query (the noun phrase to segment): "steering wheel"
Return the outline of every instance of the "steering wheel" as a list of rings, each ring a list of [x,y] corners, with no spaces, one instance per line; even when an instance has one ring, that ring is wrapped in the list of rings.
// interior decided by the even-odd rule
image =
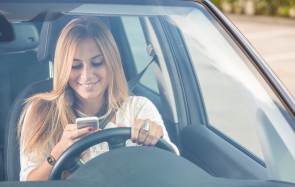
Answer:
[[[62,172],[65,170],[70,170],[71,174],[72,173],[84,164],[80,160],[80,155],[82,152],[95,145],[106,141],[109,145],[110,150],[121,147],[125,147],[126,140],[130,139],[131,135],[131,128],[127,127],[123,127],[121,128],[116,128],[106,129],[102,131],[95,132],[81,139],[71,146],[62,154],[53,167],[49,176],[49,180],[60,180],[62,176]],[[175,150],[163,139],[159,139],[155,146],[162,149],[175,153]]]

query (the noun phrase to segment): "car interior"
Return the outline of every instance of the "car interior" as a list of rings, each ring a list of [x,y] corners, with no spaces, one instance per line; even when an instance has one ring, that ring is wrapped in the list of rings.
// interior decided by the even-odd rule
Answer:
[[[218,130],[208,127],[208,122],[200,88],[189,83],[192,78],[192,68],[184,63],[190,60],[184,48],[185,44],[180,38],[181,34],[180,30],[174,26],[172,21],[164,16],[134,16],[136,25],[132,17],[111,15],[95,15],[107,23],[118,45],[126,78],[132,85],[131,95],[145,96],[153,102],[159,111],[162,117],[170,138],[180,151],[180,155],[194,165],[198,166],[199,178],[210,176],[218,178],[244,180],[259,180],[264,181],[268,179],[267,171],[264,163],[235,142],[221,134]],[[61,28],[70,20],[76,16],[53,12],[39,14],[28,22],[13,23],[13,28],[21,27],[25,32],[15,32],[15,42],[8,46],[0,43],[0,60],[1,64],[0,73],[0,134],[0,162],[0,181],[19,181],[19,148],[17,136],[17,126],[18,118],[26,98],[36,93],[52,91],[52,70],[55,44]],[[139,49],[132,42],[132,33],[137,29],[130,26],[137,25],[141,28],[144,42]],[[188,87],[196,91],[197,96],[191,101],[186,100],[193,97],[190,92],[186,92]],[[144,51],[144,57],[140,56],[140,60],[135,56],[136,50]],[[221,184],[225,186],[230,184],[234,186],[233,181]],[[197,168],[191,169],[189,165],[187,170],[193,172]],[[162,163],[173,162],[174,157],[167,161]],[[144,151],[140,154],[150,154]],[[142,78],[137,76],[142,73]]]
[[[19,47],[19,51],[13,51],[1,56],[1,63],[6,69],[1,69],[1,80],[10,80],[9,84],[4,81],[0,91],[3,101],[0,113],[1,115],[1,119],[7,119],[0,122],[3,133],[1,137],[5,137],[5,142],[1,142],[1,151],[4,162],[5,180],[18,180],[19,176],[19,162],[15,162],[15,160],[19,160],[18,142],[16,138],[17,134],[17,126],[18,118],[22,109],[23,103],[25,99],[34,94],[41,92],[48,92],[52,89],[51,64],[53,61],[54,51],[54,47],[57,40],[58,34],[62,27],[70,20],[74,18],[74,16],[65,16],[60,19],[61,15],[52,13],[40,17],[46,20],[41,27],[37,21],[35,24],[25,23],[22,27],[28,27],[28,33],[31,28],[37,30],[40,35],[30,36],[38,45],[30,46],[31,48],[25,45],[23,49]],[[160,98],[156,99],[152,92],[147,91],[147,89],[140,85],[136,85],[131,94],[134,95],[140,95],[145,96],[153,100],[154,103],[160,111],[166,111],[169,113],[168,109],[163,110],[161,103]],[[167,129],[172,140],[175,142],[174,136],[175,137],[177,125],[170,118],[164,118],[168,115],[162,113],[163,119],[167,125]],[[128,76],[126,80],[131,80],[138,77],[135,71],[132,72],[132,68],[126,68],[127,62],[124,63],[124,57],[122,61]],[[116,28],[111,27],[116,24],[110,24],[110,28],[113,32],[114,36],[118,41],[120,44],[122,39],[119,32],[115,32]],[[21,42],[25,43],[28,35],[22,33],[18,33],[17,37],[19,41],[17,45]],[[116,23],[119,18],[103,18],[108,24],[112,22]],[[120,51],[127,51],[121,46]]]

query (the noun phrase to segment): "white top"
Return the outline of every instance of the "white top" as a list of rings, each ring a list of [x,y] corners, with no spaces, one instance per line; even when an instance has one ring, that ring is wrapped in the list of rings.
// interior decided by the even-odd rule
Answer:
[[[167,141],[174,149],[179,156],[179,152],[177,148],[170,140],[164,124],[162,119],[157,109],[153,103],[145,97],[137,96],[130,96],[127,102],[123,104],[121,109],[117,110],[116,115],[116,124],[123,124],[127,127],[131,127],[134,123],[136,119],[148,119],[162,126],[163,130],[163,139]],[[29,173],[43,162],[45,161],[48,155],[44,155],[43,161],[38,162],[36,158],[33,154],[25,155],[22,150],[23,145],[20,145],[20,165],[21,163],[20,180],[25,181]],[[85,163],[95,157],[105,152],[109,151],[108,145],[105,141],[88,149],[81,154],[81,161]],[[133,146],[138,145],[131,142],[132,141],[127,139],[126,146]],[[105,128],[112,128],[117,127],[110,121]],[[50,150],[45,150],[46,153],[50,152]]]

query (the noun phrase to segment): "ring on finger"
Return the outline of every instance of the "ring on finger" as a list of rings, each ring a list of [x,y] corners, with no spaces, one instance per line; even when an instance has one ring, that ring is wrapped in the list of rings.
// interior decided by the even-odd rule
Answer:
[[[150,128],[150,124],[146,122],[145,122],[142,127],[141,129],[145,131],[145,132],[149,132]]]

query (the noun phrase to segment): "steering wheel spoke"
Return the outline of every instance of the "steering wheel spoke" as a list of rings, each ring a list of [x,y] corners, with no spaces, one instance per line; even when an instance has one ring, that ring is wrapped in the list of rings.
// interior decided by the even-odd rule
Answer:
[[[131,137],[127,136],[129,137],[113,137],[107,140],[107,142],[109,146],[109,148],[110,150],[118,148],[126,147],[126,141]]]
[[[72,173],[77,170],[80,166],[84,165],[80,160],[79,158],[75,163],[74,161],[74,165],[73,165],[67,170],[71,171],[69,172]]]

